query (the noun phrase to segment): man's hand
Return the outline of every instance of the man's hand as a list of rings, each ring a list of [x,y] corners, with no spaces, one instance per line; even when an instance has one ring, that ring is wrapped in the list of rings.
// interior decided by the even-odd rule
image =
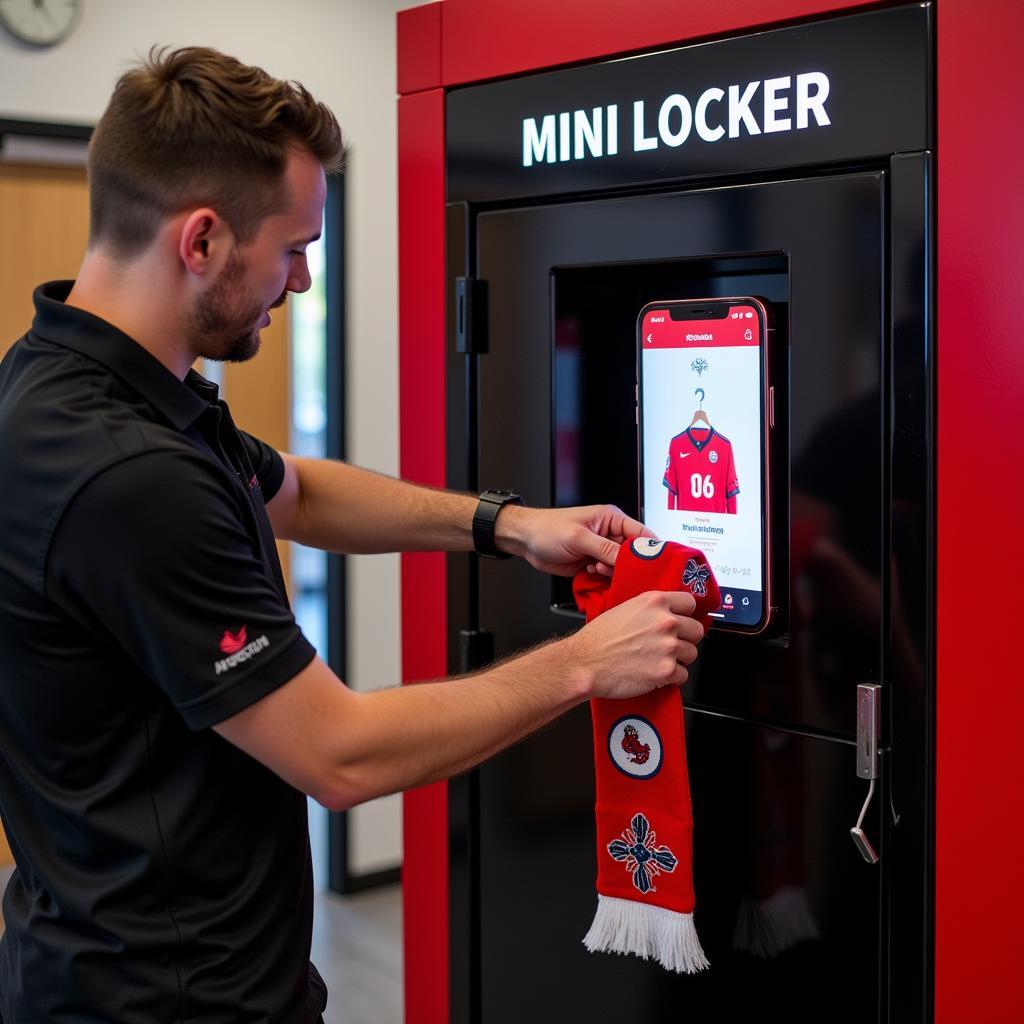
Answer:
[[[606,611],[563,642],[573,647],[573,659],[587,671],[594,698],[626,698],[638,696],[667,685],[682,685],[688,678],[687,668],[697,657],[697,645],[705,634],[702,625],[691,617],[695,607],[695,599],[689,593],[653,591],[638,596]]]
[[[523,557],[537,569],[553,575],[572,576],[585,567],[590,571],[610,575],[621,544],[627,539],[655,535],[641,523],[610,504],[560,509],[537,509],[508,505],[501,510],[496,523],[496,541],[500,550]]]

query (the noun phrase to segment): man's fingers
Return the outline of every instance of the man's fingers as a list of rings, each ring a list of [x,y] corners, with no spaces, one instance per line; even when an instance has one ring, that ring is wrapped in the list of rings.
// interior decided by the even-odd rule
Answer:
[[[696,659],[698,655],[697,647],[692,643],[681,639],[677,641],[676,661],[682,665],[687,666],[693,663]]]
[[[696,602],[693,595],[685,592],[669,592],[666,594],[668,601],[670,611],[676,615],[685,616],[691,616],[696,608]]]
[[[654,533],[640,521],[626,515],[614,506],[592,506],[582,510],[594,517],[573,539],[572,548],[575,553],[586,559],[588,571],[610,576],[623,541],[639,537],[655,537]]]
[[[681,640],[696,644],[700,642],[705,636],[705,631],[703,625],[694,618],[684,617],[679,620],[677,635]]]
[[[614,565],[619,549],[619,545],[609,539],[585,529],[580,534],[575,545],[576,553],[590,560],[609,565]]]
[[[625,539],[630,539],[638,537],[650,537],[652,538],[656,536],[651,529],[641,522],[623,514],[621,522],[621,536]]]

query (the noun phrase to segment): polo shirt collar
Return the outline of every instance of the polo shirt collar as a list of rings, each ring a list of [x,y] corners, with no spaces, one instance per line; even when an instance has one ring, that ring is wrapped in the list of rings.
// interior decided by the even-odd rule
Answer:
[[[218,397],[218,387],[190,368],[183,382],[149,352],[129,336],[103,319],[79,308],[67,305],[65,301],[73,285],[74,281],[53,281],[39,286],[32,295],[36,310],[32,328],[33,334],[79,353],[105,366],[139,393],[178,430],[186,430]]]

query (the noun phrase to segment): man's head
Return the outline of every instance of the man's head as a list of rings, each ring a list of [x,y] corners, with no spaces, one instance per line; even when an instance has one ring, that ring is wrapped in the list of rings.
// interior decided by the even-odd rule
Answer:
[[[318,234],[325,192],[324,173],[340,170],[345,152],[341,132],[333,113],[297,83],[276,80],[263,71],[208,48],[192,47],[175,50],[153,49],[146,60],[122,76],[92,138],[89,152],[90,250],[99,249],[118,264],[131,265],[161,245],[186,283],[187,305],[182,324],[195,355],[239,361],[254,356],[267,310],[283,302],[287,292],[304,290],[309,284],[304,255],[307,243]]]

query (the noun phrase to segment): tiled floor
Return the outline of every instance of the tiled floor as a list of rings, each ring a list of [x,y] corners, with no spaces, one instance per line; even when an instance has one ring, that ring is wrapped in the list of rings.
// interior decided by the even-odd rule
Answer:
[[[329,1003],[324,1015],[326,1024],[401,1024],[403,1002],[401,948],[401,889],[396,885],[352,896],[339,897],[323,891],[316,895],[312,960],[328,985]]]
[[[311,958],[327,984],[329,995],[324,1024],[400,1024],[403,1018],[401,888],[394,885],[351,896],[339,897],[327,891],[327,816],[322,808],[310,801],[309,826],[315,884],[314,926]]]

